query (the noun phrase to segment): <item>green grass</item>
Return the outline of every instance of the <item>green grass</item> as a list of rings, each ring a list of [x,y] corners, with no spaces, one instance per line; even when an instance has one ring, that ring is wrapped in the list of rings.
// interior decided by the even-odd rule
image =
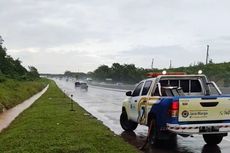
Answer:
[[[25,111],[6,129],[0,134],[0,152],[13,153],[11,152],[20,153],[49,153],[47,152],[56,153],[103,153],[101,152],[110,153],[122,153],[120,152],[128,153],[139,152],[135,148],[124,141],[121,137],[117,136],[101,123],[101,122],[89,115],[85,115],[87,112],[75,103],[74,106],[75,111],[70,111],[70,99],[64,95],[54,82],[50,81],[50,86],[46,93],[35,102],[30,108]]]
[[[4,106],[7,109],[11,108],[16,105],[22,102],[30,97],[36,93],[40,91],[46,86],[47,83],[48,82],[43,79],[41,79],[33,81],[21,81],[10,79],[5,79],[4,81],[0,82],[0,111],[1,113]]]

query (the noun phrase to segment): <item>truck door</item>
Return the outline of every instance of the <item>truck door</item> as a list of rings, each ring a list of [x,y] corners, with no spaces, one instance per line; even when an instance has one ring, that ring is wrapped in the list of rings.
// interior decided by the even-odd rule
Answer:
[[[148,102],[150,98],[148,95],[148,93],[152,83],[152,80],[149,80],[145,81],[141,94],[141,97],[138,102],[137,113],[138,111],[138,117],[137,119],[138,123],[143,124],[145,124],[147,121],[147,115],[149,111],[148,108]]]
[[[138,107],[138,103],[141,97],[140,98],[140,93],[141,93],[144,82],[140,82],[136,87],[133,92],[132,95],[131,99],[130,100],[130,111],[131,109],[130,114],[130,119],[137,122],[138,112],[137,113]]]

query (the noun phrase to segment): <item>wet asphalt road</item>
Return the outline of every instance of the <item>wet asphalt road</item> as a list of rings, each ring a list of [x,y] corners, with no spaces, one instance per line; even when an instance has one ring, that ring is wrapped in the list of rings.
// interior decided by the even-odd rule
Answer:
[[[88,91],[83,90],[74,87],[74,82],[70,80],[68,82],[64,79],[60,80],[61,79],[54,79],[59,87],[69,96],[72,94],[74,101],[77,101],[79,105],[85,109],[98,119],[102,121],[104,125],[108,127],[117,134],[122,136],[124,140],[137,147],[138,148],[143,144],[146,138],[147,132],[147,128],[144,126],[139,126],[133,133],[124,132],[120,126],[119,122],[119,118],[121,111],[122,102],[125,97],[125,91],[123,90],[105,89],[105,88],[90,86],[89,87]],[[230,153],[230,135],[224,138],[222,142],[217,146],[206,146],[201,135],[194,135],[194,137],[190,137],[184,138],[180,136],[177,136],[177,140],[171,145],[167,144],[163,144],[160,146],[147,146],[143,152],[150,153]]]

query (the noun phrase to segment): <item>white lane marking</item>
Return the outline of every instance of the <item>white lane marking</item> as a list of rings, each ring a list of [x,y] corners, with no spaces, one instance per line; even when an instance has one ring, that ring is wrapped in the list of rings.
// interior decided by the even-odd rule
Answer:
[[[230,139],[225,138],[223,139],[230,142]]]

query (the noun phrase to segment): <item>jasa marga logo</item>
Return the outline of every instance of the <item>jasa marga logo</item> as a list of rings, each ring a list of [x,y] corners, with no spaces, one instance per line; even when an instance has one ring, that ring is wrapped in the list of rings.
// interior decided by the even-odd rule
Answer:
[[[182,112],[182,117],[187,118],[189,116],[189,112],[185,110],[185,111]]]

